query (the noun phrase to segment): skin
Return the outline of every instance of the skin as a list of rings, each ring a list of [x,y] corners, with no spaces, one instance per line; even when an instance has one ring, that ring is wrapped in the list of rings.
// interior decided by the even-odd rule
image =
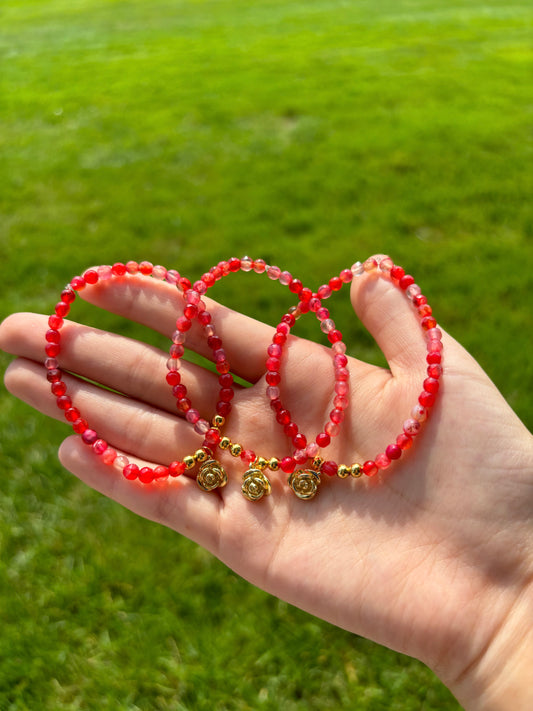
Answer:
[[[426,662],[470,711],[531,710],[533,699],[527,680],[533,660],[533,438],[474,359],[450,335],[443,333],[445,371],[436,405],[413,445],[391,468],[372,478],[342,480],[325,476],[317,497],[308,503],[298,500],[286,487],[286,474],[269,472],[273,494],[257,504],[246,501],[240,492],[244,464],[220,449],[217,456],[230,475],[227,487],[206,495],[190,476],[147,485],[126,480],[115,468],[106,466],[75,436],[66,437],[59,450],[61,463],[84,482],[140,515],[159,522],[196,541],[253,584],[327,621]],[[177,415],[174,398],[163,377],[167,355],[148,345],[70,322],[62,328],[62,367],[118,391],[110,392],[71,375],[65,378],[73,401],[100,436],[135,462],[153,467],[194,452],[200,443],[190,424]],[[349,358],[351,400],[340,434],[325,451],[326,457],[348,464],[372,458],[394,440],[418,397],[425,374],[426,342],[411,306],[389,281],[366,274],[350,286],[354,311],[379,344],[389,364],[389,371]],[[206,299],[233,370],[252,387],[237,388],[233,410],[223,433],[266,457],[288,454],[288,443],[265,398],[264,363],[273,328]],[[301,431],[313,437],[322,429],[331,408],[331,354],[326,347],[290,336],[284,355],[282,395]],[[0,327],[0,348],[17,356],[6,372],[5,383],[12,393],[46,415],[61,419],[41,366],[47,318],[36,314],[13,314]],[[141,276],[101,283],[80,294],[98,305],[170,336],[182,301],[173,286]],[[216,375],[198,366],[183,363],[181,373],[194,406],[205,414],[213,412],[218,386]],[[188,334],[187,346],[206,356],[211,356],[197,323]]]

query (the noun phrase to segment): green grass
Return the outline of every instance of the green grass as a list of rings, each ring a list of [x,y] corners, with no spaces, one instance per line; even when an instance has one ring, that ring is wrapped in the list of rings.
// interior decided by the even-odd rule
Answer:
[[[250,253],[287,268],[315,287],[334,272],[374,252],[388,252],[413,273],[430,297],[441,323],[475,355],[525,422],[533,425],[530,293],[533,273],[531,4],[469,0],[263,1],[5,0],[0,11],[0,178],[0,316],[19,309],[49,311],[63,282],[89,265],[143,257],[196,276],[222,257]],[[250,587],[196,546],[123,510],[74,481],[57,463],[55,452],[65,428],[38,417],[3,392],[0,404],[0,626],[0,709],[369,709],[458,709],[450,694],[423,665],[324,624]],[[262,282],[251,292],[244,277],[216,288],[223,302],[274,323],[285,303]],[[354,353],[380,362],[374,343],[353,320],[341,294],[335,301],[336,322],[347,332]],[[97,316],[102,325],[136,331],[110,316]],[[300,332],[315,338],[311,323],[301,322]],[[96,318],[90,310],[78,310],[82,317]]]

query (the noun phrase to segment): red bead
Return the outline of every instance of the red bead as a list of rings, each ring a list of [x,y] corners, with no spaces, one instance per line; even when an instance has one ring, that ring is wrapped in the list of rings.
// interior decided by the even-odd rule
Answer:
[[[411,285],[415,283],[415,279],[410,275],[405,275],[401,277],[399,281],[399,285],[400,289],[405,290]]]
[[[219,430],[215,428],[210,428],[205,434],[204,441],[206,446],[215,450],[221,439],[221,435]]]
[[[424,317],[429,316],[432,314],[432,308],[429,304],[425,303],[427,304],[423,304],[417,308],[417,312],[420,317]]]
[[[228,402],[233,399],[234,395],[234,393],[233,389],[229,388],[222,388],[219,394],[220,400]]]
[[[191,407],[191,402],[189,398],[184,397],[179,400],[178,399],[177,405],[178,409],[183,412],[187,412]]]
[[[154,475],[154,479],[156,479],[165,478],[169,476],[169,468],[165,466],[161,465],[159,465],[155,467],[153,471]]]
[[[340,277],[334,277],[329,280],[329,286],[332,291],[339,291],[342,287],[343,282],[342,281]]]
[[[232,387],[233,383],[233,377],[230,373],[226,373],[219,376],[218,381],[221,386],[221,387],[226,388]]]
[[[64,301],[61,301],[57,303],[55,307],[55,311],[56,315],[60,317],[64,317],[68,315],[70,308],[69,303],[68,303]]]
[[[59,409],[66,410],[68,409],[72,406],[72,402],[70,397],[66,395],[62,395],[56,398],[56,403]]]
[[[73,407],[72,407],[68,409],[67,409],[64,414],[66,420],[73,423],[80,417],[80,413],[78,409]]]
[[[324,448],[328,446],[330,444],[331,440],[330,436],[324,432],[322,432],[317,435],[316,439],[316,443],[317,443],[319,447]]]
[[[328,476],[332,477],[336,475],[338,470],[338,466],[335,461],[325,461],[322,465],[320,471]]]
[[[187,393],[187,389],[185,385],[183,384],[177,384],[172,388],[172,392],[175,398],[180,399],[185,397]]]
[[[427,354],[426,358],[426,362],[429,364],[440,364],[442,359],[441,352],[437,351],[432,351]]]
[[[435,394],[425,391],[423,391],[420,395],[418,399],[420,405],[427,408],[432,406],[435,401]]]
[[[288,286],[289,290],[293,293],[298,294],[302,291],[303,287],[303,286],[302,282],[298,279],[292,279]]]
[[[143,261],[139,263],[139,271],[144,275],[149,275],[152,273],[153,269],[153,265],[151,262],[147,261]]]
[[[424,380],[423,385],[424,390],[430,393],[436,394],[439,389],[439,382],[436,378],[429,377]]]
[[[98,439],[93,443],[92,448],[93,446],[93,451],[98,455],[102,455],[104,452],[108,447],[108,445],[106,441],[102,439]]]
[[[56,357],[60,352],[60,348],[59,344],[49,343],[48,342],[45,346],[45,351],[48,357]]]
[[[71,279],[70,285],[74,290],[79,291],[85,288],[86,284],[85,280],[80,276],[76,276]]]
[[[123,475],[126,479],[130,480],[134,480],[138,477],[139,471],[139,466],[133,463],[130,463],[124,467],[123,471]]]
[[[284,314],[281,320],[281,322],[286,324],[291,328],[295,325],[296,321],[296,320],[293,314],[285,313],[287,314]]]
[[[327,333],[327,337],[330,343],[336,343],[342,340],[342,334],[339,330],[335,329]]]
[[[413,442],[412,437],[404,433],[397,436],[396,443],[402,450],[407,450],[412,446]]]
[[[328,299],[331,294],[331,288],[327,285],[321,285],[317,291],[317,297],[320,299]]]
[[[46,341],[50,343],[59,344],[61,339],[61,335],[60,334],[57,330],[53,329],[48,329],[45,335],[45,337]]]
[[[255,460],[256,456],[254,451],[252,450],[246,449],[248,450],[243,450],[240,455],[241,460],[246,463],[250,464],[251,463]]]
[[[400,458],[402,453],[401,447],[397,444],[391,444],[387,446],[385,452],[386,456],[391,460],[395,460]]]
[[[421,325],[424,330],[429,330],[436,327],[437,323],[436,319],[434,317],[430,316],[425,316],[421,321]]]
[[[311,299],[313,294],[312,290],[306,287],[305,287],[300,291],[299,298],[300,296],[300,301],[305,302],[309,302]]]
[[[138,473],[138,477],[141,482],[147,484],[152,482],[154,478],[154,472],[152,468],[148,467],[142,467]]]
[[[73,423],[72,427],[74,431],[78,434],[82,434],[88,427],[88,424],[84,419],[80,418]]]
[[[228,361],[220,361],[222,362],[217,362],[215,367],[218,372],[222,374],[228,373],[230,369],[230,365]]]
[[[176,327],[179,332],[184,332],[188,331],[191,327],[192,323],[190,319],[189,320],[186,316],[182,316],[177,319],[176,323]]]
[[[277,413],[276,418],[279,424],[284,425],[289,424],[291,421],[291,416],[289,411],[285,409],[282,409]]]
[[[99,278],[98,272],[97,271],[93,269],[89,269],[83,273],[83,277],[87,284],[88,284],[92,285],[97,283]]]
[[[373,476],[377,473],[378,469],[377,465],[376,464],[373,460],[368,460],[363,464],[362,469],[363,469],[363,473],[368,476]]]
[[[211,287],[215,284],[216,279],[214,275],[211,273],[204,273],[201,278],[201,279],[209,289]]]
[[[185,277],[180,277],[177,282],[182,291],[185,292],[191,289],[192,284],[191,284],[190,280]]]
[[[266,381],[269,385],[273,385],[274,386],[279,384],[281,380],[281,374],[278,372],[272,371],[268,371],[266,374]]]
[[[280,467],[284,472],[289,474],[293,472],[295,468],[296,462],[293,457],[284,457],[280,463]]]
[[[62,381],[57,381],[52,383],[51,388],[51,392],[57,397],[63,396],[66,392],[67,388],[65,383]]]
[[[442,375],[443,370],[441,365],[439,364],[434,364],[432,365],[428,365],[427,372],[429,377],[437,379]]]
[[[390,273],[392,279],[399,282],[401,278],[405,275],[405,270],[401,267],[396,265],[391,268]],[[364,464],[363,467],[364,469]]]
[[[280,345],[282,345],[286,342],[287,338],[285,334],[278,332],[277,331],[273,338],[273,343]]]
[[[184,309],[184,317],[188,319],[192,319],[197,316],[198,310],[198,309],[196,305],[192,304],[187,304],[185,308]]]
[[[174,386],[179,384],[181,380],[181,376],[178,371],[169,371],[166,375],[166,380],[169,385]]]
[[[344,419],[344,413],[342,410],[338,409],[333,409],[330,413],[330,420],[335,424],[340,424]]]
[[[199,313],[197,318],[200,324],[204,326],[208,325],[211,322],[212,318],[211,314],[207,311],[202,311],[204,312]]]
[[[50,383],[55,383],[60,381],[62,376],[61,370],[59,369],[52,369],[48,370],[46,375],[47,379]]]
[[[417,308],[425,304],[427,304],[427,297],[421,294],[418,294],[413,297],[413,305]]]
[[[62,327],[63,323],[64,323],[63,318],[55,314],[49,317],[48,322],[49,327],[56,330]]]
[[[232,272],[238,272],[241,266],[241,260],[233,257],[228,260],[229,271]]]
[[[169,474],[173,477],[177,477],[181,475],[185,472],[186,468],[184,461],[173,461],[169,466]]]
[[[298,433],[298,428],[297,424],[291,421],[287,424],[285,424],[283,428],[285,433],[289,438],[293,439]]]
[[[231,403],[226,401],[218,401],[216,407],[216,413],[226,418],[229,414],[232,408],[231,407]]]
[[[60,299],[62,303],[63,302],[67,304],[71,304],[75,301],[76,295],[74,291],[69,287],[68,287],[62,291],[60,295]]]
[[[353,279],[353,274],[351,270],[352,269],[343,269],[340,274],[340,278],[343,283],[350,283]]]
[[[222,339],[217,336],[209,336],[207,339],[207,345],[214,351],[218,350],[223,347],[222,346]]]
[[[125,265],[125,264],[118,262],[119,263],[115,263],[112,267],[112,273],[117,276],[124,276],[126,273],[127,269]]]
[[[298,433],[293,437],[292,441],[296,449],[304,449],[307,445],[307,441],[306,437],[302,433]]]
[[[281,363],[280,359],[272,357],[269,357],[266,362],[266,364],[267,370],[275,372],[279,371]]]

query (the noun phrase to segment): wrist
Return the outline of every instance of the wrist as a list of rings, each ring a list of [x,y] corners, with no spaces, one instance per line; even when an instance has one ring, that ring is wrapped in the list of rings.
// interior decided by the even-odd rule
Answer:
[[[523,592],[516,600],[506,619],[480,656],[466,668],[460,676],[450,686],[451,690],[467,711],[530,711],[533,707],[533,685],[531,681],[531,670],[533,666],[533,582]]]

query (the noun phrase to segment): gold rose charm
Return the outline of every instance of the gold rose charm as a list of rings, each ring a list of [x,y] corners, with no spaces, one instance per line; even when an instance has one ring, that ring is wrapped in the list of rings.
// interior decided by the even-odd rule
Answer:
[[[227,483],[227,474],[221,465],[215,459],[208,459],[201,464],[196,480],[199,487],[204,491],[208,492],[220,487],[224,487]]]
[[[306,469],[296,471],[290,475],[288,482],[289,485],[298,498],[305,500],[311,499],[316,495],[320,481],[320,477],[317,471]]]
[[[271,485],[269,480],[265,474],[259,469],[253,467],[248,469],[244,475],[243,482],[241,490],[244,497],[251,501],[258,501],[264,496],[268,496],[271,492]]]

